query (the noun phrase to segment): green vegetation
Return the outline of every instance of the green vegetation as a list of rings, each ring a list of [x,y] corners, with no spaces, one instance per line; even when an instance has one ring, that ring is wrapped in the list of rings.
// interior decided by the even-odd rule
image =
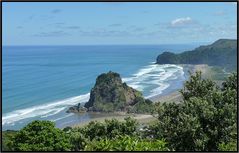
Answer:
[[[167,103],[159,104],[158,111],[158,123],[150,127],[150,132],[147,134],[157,138],[165,138],[166,142],[168,142],[170,149],[174,149],[178,151],[218,151],[221,149],[225,150],[230,146],[232,150],[236,150],[234,142],[237,142],[237,113],[236,109],[237,103],[237,74],[233,74],[223,83],[222,88],[217,87],[211,80],[202,80],[201,73],[197,72],[195,75],[191,76],[190,80],[185,83],[185,87],[181,91],[184,99],[182,103],[178,104],[172,103]]]
[[[226,145],[224,142],[219,144],[219,150],[222,151],[237,151],[237,142],[235,141],[231,141],[233,142],[228,142]]]
[[[206,78],[210,78],[208,79],[214,80],[221,83],[223,81],[229,76],[229,73],[225,72],[225,69],[221,68],[223,67],[215,66],[210,66],[207,68],[207,72],[204,74],[202,75]]]
[[[210,45],[205,46],[201,46],[191,51],[186,51],[182,53],[178,54],[176,54],[169,52],[165,52],[157,57],[157,63],[160,64],[207,64],[211,66],[219,66],[224,68],[228,71],[236,70],[237,62],[237,41],[235,40],[225,39],[221,39],[217,41]]]
[[[128,110],[128,113],[132,113],[145,114],[151,114],[153,112],[154,108],[154,103],[150,100],[146,99],[146,100],[143,99],[139,100],[141,99],[137,100],[140,102],[137,103],[132,107]]]
[[[91,122],[86,126],[82,128],[76,129],[76,131],[80,132],[85,137],[89,138],[89,140],[93,140],[94,139],[99,140],[105,137],[111,139],[117,137],[115,136],[119,136],[126,135],[133,136],[137,135],[137,127],[138,123],[134,119],[130,118],[125,118],[125,121],[123,122],[119,122],[119,121],[115,119],[109,120],[105,120],[105,122],[103,123],[91,121],[93,122]]]
[[[106,138],[99,141],[93,141],[89,143],[89,144],[85,146],[85,151],[168,151],[168,149],[166,146],[166,145],[165,141],[161,140],[151,141],[153,140],[144,139],[140,139],[139,137],[121,136],[120,136],[115,139],[108,139]]]
[[[121,122],[117,120],[113,119],[111,120],[107,120],[103,123],[97,122],[91,122],[86,126],[82,128],[68,129],[71,136],[71,141],[74,147],[73,148],[74,151],[120,151],[149,150],[159,150],[163,151],[168,149],[164,140],[156,140],[144,139],[140,137],[139,132],[137,128],[139,124],[133,119],[129,118],[125,118],[125,121]]]
[[[2,145],[1,143],[2,147],[2,150],[7,150],[12,151],[12,146],[11,148],[12,142],[12,140],[15,135],[16,135],[17,131],[9,130],[5,131],[2,131]]]
[[[29,124],[18,132],[6,131],[3,135],[3,146],[4,150],[23,151],[107,151],[237,151],[237,74],[233,73],[219,86],[214,82],[209,79],[203,79],[200,72],[195,72],[185,84],[183,89],[180,91],[183,97],[183,101],[179,103],[170,102],[166,103],[157,103],[152,106],[157,110],[153,113],[158,120],[152,124],[145,126],[142,131],[135,119],[127,118],[122,122],[115,120],[107,120],[103,123],[97,122],[91,122],[84,127],[78,128],[74,128],[68,127],[62,130],[55,128],[53,123],[49,121],[35,121]],[[144,101],[140,109],[147,103],[152,104],[148,101]]]
[[[33,122],[29,124],[25,127],[16,133],[11,142],[9,142],[9,146],[11,146],[11,149],[15,151],[69,151],[71,147],[70,143],[69,138],[66,133],[59,129],[55,127],[54,123],[50,121],[33,121]]]
[[[137,127],[138,123],[134,120],[130,118],[125,118],[125,122],[119,122],[119,121],[115,119],[109,120],[105,120],[105,122],[103,123],[93,121],[84,127],[80,128],[76,128],[71,130],[70,129],[71,141],[74,147],[73,150],[78,151],[84,150],[86,146],[87,145],[89,144],[94,145],[90,142],[94,141],[96,144],[98,140],[99,141],[105,139],[110,139],[112,140],[116,138],[116,137],[128,135],[133,137],[138,135],[137,131]]]

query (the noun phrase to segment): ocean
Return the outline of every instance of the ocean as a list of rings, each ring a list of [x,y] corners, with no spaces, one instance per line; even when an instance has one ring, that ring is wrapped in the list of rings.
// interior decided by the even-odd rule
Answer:
[[[14,130],[20,129],[33,120],[50,120],[55,122],[57,127],[61,128],[82,122],[87,121],[92,117],[88,114],[79,115],[70,113],[66,113],[67,108],[76,104],[86,102],[89,98],[91,88],[94,86],[97,76],[108,71],[113,71],[119,73],[124,81],[130,86],[141,91],[146,98],[149,98],[160,94],[163,95],[181,88],[186,77],[182,67],[178,65],[158,65],[154,64],[158,55],[164,51],[179,52],[195,48],[195,45],[109,45],[95,46],[90,46],[4,46],[2,49],[2,126],[3,130],[9,129]]]

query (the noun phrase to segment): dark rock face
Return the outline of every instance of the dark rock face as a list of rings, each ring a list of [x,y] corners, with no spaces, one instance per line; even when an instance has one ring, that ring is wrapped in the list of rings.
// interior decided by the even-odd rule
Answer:
[[[116,111],[126,111],[129,107],[134,105],[139,102],[143,101],[144,102],[145,101],[141,93],[138,91],[128,86],[127,85],[126,83],[122,83],[122,81],[119,74],[109,71],[111,72],[100,74],[97,78],[95,85],[92,89],[90,94],[90,98],[88,102],[85,105],[86,108],[91,111],[107,112]]]
[[[82,106],[81,106],[80,102],[77,106],[73,106],[69,108],[66,112],[69,113],[83,113],[87,112],[87,108],[86,108]]]
[[[157,57],[157,64],[178,64],[179,62],[178,56],[176,56],[176,54],[169,52],[163,52],[162,54]]]

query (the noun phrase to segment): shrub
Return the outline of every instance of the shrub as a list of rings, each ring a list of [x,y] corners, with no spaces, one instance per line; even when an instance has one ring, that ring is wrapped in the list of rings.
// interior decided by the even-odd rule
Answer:
[[[12,139],[13,139],[17,132],[18,131],[8,130],[6,131],[2,131],[2,150],[5,151],[14,151],[12,147],[13,143]]]
[[[156,140],[152,141],[144,139],[140,139],[139,137],[121,136],[119,136],[113,139],[107,139],[109,138],[102,139],[98,141],[95,140],[86,145],[85,149],[83,150],[88,151],[168,151],[165,141],[161,140]]]
[[[89,143],[92,141],[98,141],[102,139],[112,139],[116,137],[121,136],[127,135],[130,136],[134,136],[138,135],[137,131],[137,127],[138,123],[134,119],[130,118],[125,118],[123,122],[121,122],[115,119],[110,120],[106,120],[104,121],[106,122],[102,123],[95,121],[90,122],[89,124],[84,127],[80,128],[76,128],[72,130],[71,135],[71,141],[74,146],[73,148],[75,151],[84,150],[84,147]]]
[[[69,151],[72,147],[70,143],[69,138],[64,132],[57,128],[55,128],[55,124],[53,122],[49,121],[33,121],[25,127],[19,131],[18,131],[16,135],[13,139],[12,147],[14,151]]]

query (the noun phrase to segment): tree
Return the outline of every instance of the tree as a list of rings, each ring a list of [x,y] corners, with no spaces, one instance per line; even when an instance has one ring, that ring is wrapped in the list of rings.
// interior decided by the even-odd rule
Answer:
[[[211,92],[215,90],[218,90],[219,87],[215,85],[217,84],[211,80],[207,79],[202,79],[202,74],[199,70],[199,72],[196,72],[195,75],[189,74],[191,75],[188,81],[185,82],[184,87],[184,88],[180,90],[180,92],[182,95],[184,100],[187,100],[192,97],[200,97],[202,98],[207,95]]]
[[[55,124],[53,122],[49,121],[33,121],[25,127],[19,131],[13,139],[13,144],[12,148],[16,151],[68,151],[70,150],[72,146],[71,146],[69,138],[67,134],[61,130],[57,128],[55,128]]]
[[[152,136],[155,138],[165,138],[169,145],[171,149],[174,149],[178,151],[218,151],[225,144],[229,145],[237,140],[237,134],[236,130],[237,120],[236,121],[237,84],[236,79],[238,75],[234,74],[227,79],[223,85],[223,89],[218,88],[213,81],[207,79],[203,80],[200,72],[195,73],[197,74],[191,76],[189,80],[185,83],[185,87],[181,92],[183,96],[183,102],[179,104],[173,103],[163,103],[158,106],[158,124],[151,126],[148,135]]]
[[[237,78],[237,73],[232,73],[232,75],[231,75],[227,78],[225,82],[222,83],[222,87],[223,85],[222,90],[230,89],[229,88],[232,90],[237,90],[237,83],[238,85]]]
[[[135,119],[128,117],[129,118],[125,118],[123,122],[119,121],[115,119],[107,120],[103,123],[95,121],[93,121],[88,124],[84,127],[80,128],[76,128],[72,130],[71,135],[71,142],[73,145],[73,150],[77,151],[84,150],[85,146],[92,141],[98,141],[102,139],[112,139],[119,136],[126,136],[124,135],[131,136],[138,136],[137,127],[138,124]]]

